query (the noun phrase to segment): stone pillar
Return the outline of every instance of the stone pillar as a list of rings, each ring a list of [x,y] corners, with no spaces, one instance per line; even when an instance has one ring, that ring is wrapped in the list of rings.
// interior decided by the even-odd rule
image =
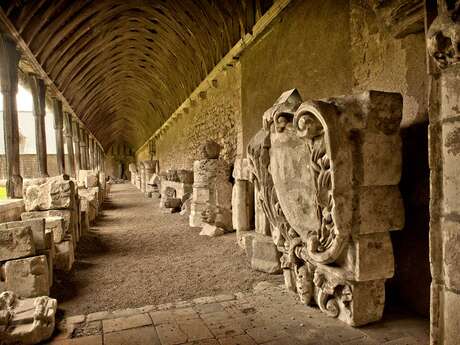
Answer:
[[[20,53],[16,50],[16,45],[8,35],[4,34],[0,34],[0,71],[1,91],[3,95],[3,107],[4,135],[7,176],[7,180],[6,184],[7,194],[9,198],[22,198],[22,178],[20,174],[19,129],[18,126],[18,117],[16,100],[16,96],[18,88],[18,65],[20,57]]]
[[[430,258],[432,279],[431,290],[430,330],[431,344],[436,345],[451,345],[458,344],[460,336],[460,197],[460,54],[458,50],[460,39],[457,34],[460,29],[460,23],[458,11],[445,8],[444,1],[438,1],[439,13],[427,32],[427,46],[430,59],[431,84],[429,98],[429,152],[430,178]]]
[[[83,170],[88,170],[87,151],[87,137],[85,129],[81,126],[80,127],[80,154],[81,164],[80,169]]]
[[[250,181],[249,162],[245,157],[244,159],[236,159],[234,165],[233,176],[235,180],[232,193],[232,219],[233,227],[236,231],[237,238],[237,242],[240,247],[244,248],[243,239],[243,234],[251,229],[252,218],[254,206],[253,199],[253,187]]]
[[[54,121],[54,126],[56,137],[57,162],[58,170],[58,174],[65,174],[65,160],[64,151],[63,128],[63,116],[62,103],[59,99],[55,98],[53,99]]]
[[[72,124],[72,118],[71,114],[67,113],[64,113],[64,133],[65,135],[68,154],[68,169],[67,173],[71,176],[76,177],[75,162],[75,157],[74,153],[73,140],[72,135],[73,137]]]
[[[37,75],[31,74],[29,76],[29,82],[33,99],[33,110],[35,125],[36,151],[38,163],[38,168],[37,175],[40,177],[48,177],[47,162],[47,157],[46,136],[45,127],[46,105],[45,101],[46,93],[46,87],[43,79],[40,79]]]
[[[94,161],[95,163],[94,156],[94,140],[92,137],[88,136],[88,166],[90,170],[95,170],[95,168]]]
[[[74,118],[72,121],[72,136],[74,144],[75,160],[75,164],[76,178],[78,178],[78,171],[82,169],[81,166],[81,160],[80,139],[80,135],[79,124]]]

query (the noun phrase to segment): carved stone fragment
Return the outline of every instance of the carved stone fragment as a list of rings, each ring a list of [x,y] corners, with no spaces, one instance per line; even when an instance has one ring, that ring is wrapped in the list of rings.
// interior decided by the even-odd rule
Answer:
[[[73,207],[74,195],[75,191],[73,182],[71,181],[59,179],[50,179],[43,184],[31,185],[26,188],[24,199],[26,211],[36,211],[58,209],[69,209]]]
[[[9,345],[15,344],[30,345],[38,344],[51,337],[55,327],[55,316],[57,309],[57,300],[44,296],[34,298],[20,299],[13,291],[7,291],[0,294],[0,339],[2,344]]]
[[[388,231],[401,229],[404,224],[404,214],[398,186],[401,172],[401,143],[399,135],[399,125],[402,115],[402,98],[398,94],[370,91],[355,95],[302,103],[299,93],[294,89],[285,92],[263,116],[263,128],[251,140],[248,151],[252,180],[256,191],[256,206],[261,210],[259,223],[267,221],[267,228],[259,224],[259,233],[269,238],[280,253],[280,266],[283,270],[287,288],[298,293],[304,304],[316,303],[322,311],[351,325],[356,326],[380,320],[384,304],[384,281],[394,274],[393,253]],[[257,241],[252,238],[252,258],[256,253]]]
[[[4,227],[2,230],[0,227],[0,261],[4,261],[34,255],[36,250],[32,232],[31,228],[28,226],[24,226],[22,227],[14,227],[10,228]]]

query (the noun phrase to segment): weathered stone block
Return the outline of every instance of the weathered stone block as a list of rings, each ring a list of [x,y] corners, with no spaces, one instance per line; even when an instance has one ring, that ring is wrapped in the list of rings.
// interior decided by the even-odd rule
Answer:
[[[356,249],[354,253],[356,260],[354,271],[356,280],[360,281],[364,281],[387,278],[391,278],[394,274],[394,262],[392,245],[389,233],[387,232],[380,233],[362,235],[355,241]]]
[[[0,261],[4,261],[28,256],[35,255],[36,250],[34,241],[32,231],[30,227],[19,227],[17,228],[12,228],[0,229]]]
[[[74,246],[72,241],[62,241],[62,242],[55,244],[55,249],[54,268],[65,272],[69,272],[72,268],[75,261],[75,257]]]
[[[460,198],[458,197],[460,194],[460,121],[448,122],[443,124],[442,129],[442,142],[443,164],[443,183],[444,213],[460,213]]]
[[[359,198],[359,204],[360,220],[359,233],[363,234],[379,232],[384,232],[392,230],[401,230],[404,226],[405,214],[404,206],[398,185],[392,186],[364,187],[360,187]]]
[[[443,315],[444,323],[443,327],[444,333],[444,338],[443,345],[457,345],[460,338],[460,319],[458,315],[460,308],[460,295],[452,291],[444,290],[444,294],[443,298],[444,300],[443,307],[444,305]]]
[[[45,218],[45,224],[46,230],[51,232],[53,237],[53,241],[54,243],[58,243],[62,242],[65,238],[66,232],[65,234],[65,229],[64,218],[62,217],[56,216],[53,216]]]
[[[445,285],[450,289],[460,291],[460,269],[459,271],[460,263],[460,223],[458,220],[450,219],[442,219],[441,225],[443,230],[442,245],[443,259],[444,275]]]
[[[255,236],[252,241],[252,251],[251,266],[253,269],[271,274],[276,274],[281,273],[280,259],[281,255],[277,249],[270,236]]]
[[[20,221],[16,221],[5,223],[0,224],[0,230],[21,227],[28,227],[32,230],[32,234],[36,250],[46,249],[45,238],[45,223],[44,219],[32,219],[30,220]]]
[[[249,181],[250,179],[250,175],[249,160],[246,158],[237,158],[236,160],[235,158],[233,173],[233,178],[237,181]]]
[[[244,180],[236,180],[233,187],[232,202],[232,223],[233,227],[236,231],[237,237],[237,242],[242,248],[242,233],[250,230],[251,211],[250,208],[250,196],[253,196],[249,191],[249,182]]]
[[[57,309],[57,300],[42,296],[37,298],[23,299],[19,299],[17,295],[11,291],[5,291],[0,296],[0,313],[3,317],[0,321],[0,338],[3,344],[13,344],[30,345],[37,344],[51,337],[55,327],[55,316]]]
[[[47,182],[39,185],[32,185],[27,187],[24,199],[26,211],[35,211],[59,209],[68,209],[72,208],[75,189],[72,181],[59,179],[51,179]]]
[[[399,135],[388,135],[382,134],[369,133],[361,135],[363,142],[361,146],[362,152],[363,176],[362,185],[365,186],[397,185],[399,183],[401,176],[402,163],[401,148],[401,139]]]
[[[49,290],[50,284],[48,263],[45,255],[41,255],[32,257],[7,261],[4,268],[5,274],[5,284],[6,290],[14,291],[19,297],[30,297],[45,296],[49,295]]]

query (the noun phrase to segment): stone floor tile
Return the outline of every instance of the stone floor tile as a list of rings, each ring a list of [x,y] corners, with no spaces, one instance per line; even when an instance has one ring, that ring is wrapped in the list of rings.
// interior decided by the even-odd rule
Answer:
[[[88,322],[101,320],[109,318],[113,317],[112,316],[112,314],[110,312],[106,311],[102,311],[100,312],[92,313],[87,315],[86,320]]]
[[[292,337],[288,336],[284,336],[286,337],[282,337],[274,339],[268,342],[265,342],[262,344],[267,345],[302,345],[305,343],[302,343],[296,339]]]
[[[218,340],[220,345],[257,345],[253,339],[246,334],[245,334],[234,336],[230,337],[220,338]]]
[[[371,325],[365,326],[360,328],[360,330],[372,339],[376,341],[381,344],[387,342],[394,340],[403,338],[409,335],[400,327],[390,327],[382,323],[376,323]]]
[[[195,311],[201,314],[211,313],[220,312],[224,311],[224,310],[223,306],[219,303],[208,303],[210,304],[206,304],[196,305],[194,308]]]
[[[187,336],[181,331],[176,323],[164,323],[157,326],[156,325],[156,329],[162,345],[171,345],[182,344],[187,341]]]
[[[218,302],[225,302],[235,300],[236,298],[234,294],[220,294],[222,295],[218,295],[214,296],[217,303]]]
[[[64,320],[69,324],[79,324],[85,322],[86,318],[86,316],[84,315],[77,315],[75,316],[68,317]]]
[[[338,323],[341,322],[337,320],[337,324],[333,326],[327,325],[329,326],[322,327],[321,326],[319,330],[325,334],[327,338],[338,342],[346,342],[358,340],[367,336],[358,329],[347,325],[343,323],[342,324]]]
[[[201,318],[208,324],[216,323],[232,319],[231,315],[228,312],[224,311],[219,311],[221,312],[217,312],[202,314],[200,314]]]
[[[174,322],[175,318],[175,317],[174,313],[170,310],[166,310],[164,311],[157,311],[149,313],[151,319],[154,325],[159,325],[165,323],[169,323]]]
[[[104,345],[161,345],[159,338],[155,329],[153,326],[130,329],[116,332],[112,332],[104,335]]]
[[[213,325],[208,325],[209,328],[214,335],[215,337],[220,338],[240,335],[244,333],[244,331],[240,326],[235,320],[227,320],[222,322],[216,323],[211,324]]]
[[[275,339],[288,336],[288,334],[284,331],[283,330],[272,327],[268,327],[264,326],[265,327],[260,327],[249,329],[245,332],[253,339],[254,339],[256,343],[260,344],[271,341]]]
[[[363,337],[365,338],[357,339],[341,343],[341,345],[382,345],[376,341],[372,339],[367,336]],[[420,345],[422,345],[421,343]]]
[[[139,314],[135,315],[124,317],[114,319],[102,320],[103,325],[103,329],[104,333],[119,331],[128,329],[152,325],[152,322],[148,314]]]
[[[201,319],[194,319],[192,320],[188,320],[178,321],[178,325],[181,331],[187,335],[187,339],[190,343],[190,341],[195,341],[205,339],[213,338],[212,334]]]
[[[176,309],[171,311],[172,314],[175,320],[184,320],[195,319],[199,318],[199,316],[197,312],[192,308],[179,308],[181,309]]]
[[[52,340],[49,342],[45,343],[45,345],[102,345],[103,343],[102,339],[102,335],[98,335],[94,336],[82,337],[70,339],[60,339]]]

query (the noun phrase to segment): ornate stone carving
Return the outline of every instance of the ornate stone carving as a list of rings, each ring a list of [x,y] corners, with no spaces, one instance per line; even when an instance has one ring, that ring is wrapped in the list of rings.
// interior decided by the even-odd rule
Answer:
[[[248,156],[251,174],[263,211],[270,224],[270,232],[274,243],[282,255],[280,261],[285,277],[286,286],[299,294],[301,301],[306,304],[315,302],[324,313],[356,326],[381,319],[384,303],[384,281],[393,275],[393,256],[388,231],[402,228],[404,219],[402,202],[398,188],[401,166],[399,127],[402,115],[402,100],[400,95],[371,91],[356,95],[302,103],[299,93],[294,89],[285,92],[263,116],[263,128],[253,138],[248,147]]]
[[[458,3],[454,10],[439,14],[437,18],[432,23],[427,33],[427,48],[429,53],[440,68],[445,68],[452,64],[458,63],[460,60],[460,53],[459,49],[460,41],[460,25],[459,21],[460,17],[460,9]]]
[[[22,345],[36,344],[51,337],[55,326],[55,315],[57,308],[57,301],[48,297],[41,297],[25,299],[19,299],[12,291],[7,291],[0,294],[0,339],[2,344],[24,344]]]

